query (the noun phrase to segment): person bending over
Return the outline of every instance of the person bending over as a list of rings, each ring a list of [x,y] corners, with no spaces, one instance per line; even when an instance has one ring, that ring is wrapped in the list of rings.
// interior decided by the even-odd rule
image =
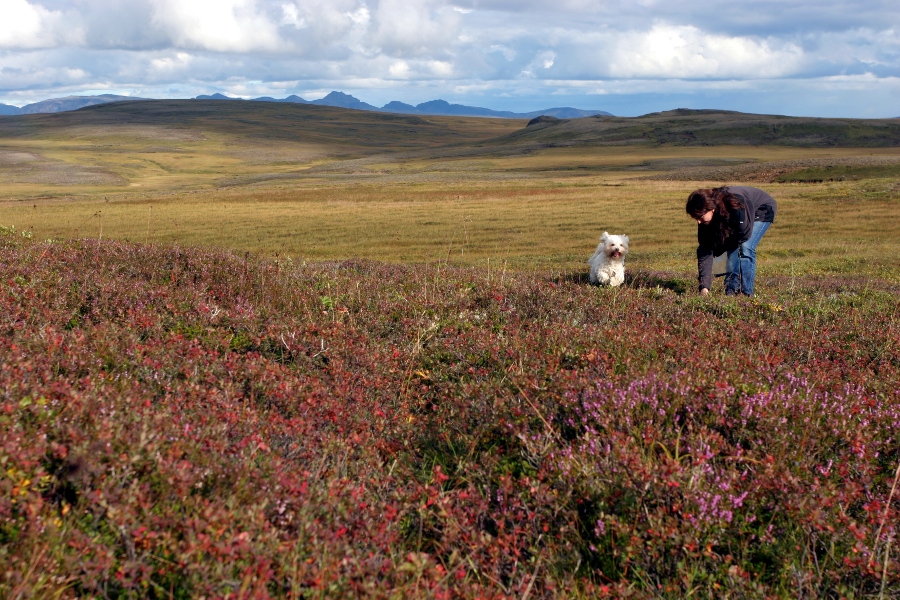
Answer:
[[[698,245],[696,254],[698,265],[698,288],[701,295],[708,296],[712,281],[712,266],[715,257],[727,251],[727,263],[725,279],[725,295],[735,295],[739,293],[749,296],[753,296],[756,271],[756,249],[761,239],[773,222],[777,209],[777,203],[767,192],[756,188],[743,186],[728,186],[714,189],[699,189],[691,193],[686,204],[686,212],[698,222]]]

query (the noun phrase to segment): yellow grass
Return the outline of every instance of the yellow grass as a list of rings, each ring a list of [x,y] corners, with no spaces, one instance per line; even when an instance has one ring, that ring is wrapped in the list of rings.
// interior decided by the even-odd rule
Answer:
[[[871,155],[900,155],[899,149],[813,149],[774,147],[619,147],[555,149],[514,156],[407,153],[400,159],[387,148],[354,153],[352,147],[297,141],[240,141],[224,133],[135,126],[115,131],[93,130],[37,139],[0,139],[0,224],[31,230],[37,238],[101,237],[157,244],[207,245],[302,260],[365,258],[387,261],[449,261],[453,263],[573,271],[581,270],[603,230],[631,236],[630,266],[692,273],[696,228],[682,210],[687,194],[696,187],[738,182],[670,182],[639,179],[660,169],[706,161],[743,162]],[[762,273],[861,272],[900,279],[900,189],[889,179],[857,182],[808,184],[760,184],[779,200],[778,219],[760,247]],[[522,127],[524,123],[494,120],[491,135]],[[30,172],[14,159],[30,155]],[[470,118],[466,135],[477,135]]]

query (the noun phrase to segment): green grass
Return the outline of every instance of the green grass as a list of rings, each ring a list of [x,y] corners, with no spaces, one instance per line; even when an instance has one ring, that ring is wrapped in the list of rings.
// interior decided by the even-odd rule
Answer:
[[[679,109],[632,118],[600,116],[567,120],[534,126],[514,133],[498,141],[510,146],[525,147],[628,145],[662,145],[693,146],[731,145],[806,147],[830,148],[835,147],[858,148],[895,147],[900,143],[900,122],[896,119],[826,119],[747,114],[727,111]]]
[[[865,179],[886,178],[900,179],[900,165],[894,164],[872,165],[860,166],[840,165],[820,167],[812,167],[777,176],[776,181],[781,182],[818,183],[830,181],[857,181]]]
[[[702,183],[633,181],[615,185],[603,178],[384,184],[375,182],[364,184],[336,183],[314,186],[287,186],[179,193],[78,198],[30,203],[7,203],[4,209],[6,223],[31,232],[40,240],[80,237],[129,240],[143,243],[219,247],[302,260],[367,258],[390,262],[448,262],[504,268],[534,268],[568,272],[581,270],[602,232],[627,233],[632,241],[628,264],[634,268],[692,271],[696,228],[682,211],[686,194]],[[760,248],[761,271],[771,274],[853,272],[892,278],[897,276],[897,256],[900,251],[900,202],[890,182],[867,181],[824,184],[765,184],[779,202],[778,218]]]

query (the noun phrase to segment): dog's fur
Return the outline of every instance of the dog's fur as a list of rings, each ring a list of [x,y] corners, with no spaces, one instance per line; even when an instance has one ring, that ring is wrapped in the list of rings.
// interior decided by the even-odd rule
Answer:
[[[589,276],[591,283],[615,287],[621,285],[624,281],[625,269],[624,258],[628,251],[629,237],[624,235],[611,235],[607,232],[604,232],[594,253],[588,261],[590,268]]]

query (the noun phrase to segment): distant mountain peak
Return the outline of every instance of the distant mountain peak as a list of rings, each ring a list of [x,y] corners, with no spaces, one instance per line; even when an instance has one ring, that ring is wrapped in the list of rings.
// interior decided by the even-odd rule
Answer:
[[[390,112],[402,112],[415,111],[416,107],[415,106],[398,101],[391,101],[383,106],[381,109],[382,110]]]
[[[311,101],[311,104],[355,109],[360,110],[379,110],[374,106],[361,101],[353,96],[339,91],[332,91],[322,99]]]
[[[126,96],[111,94],[103,94],[91,96],[70,96],[45,100],[29,104],[19,108],[3,105],[0,114],[14,115],[19,114],[58,113],[75,110],[95,105],[132,100],[147,100],[146,98]]]
[[[426,102],[423,102],[415,107],[421,110],[434,109],[446,109],[452,106],[463,106],[461,105],[451,105],[451,103],[441,99],[438,99]]]
[[[230,97],[220,93],[215,93],[210,95],[199,95],[195,97],[195,99],[202,100],[240,100],[241,98]]]
[[[360,102],[357,98],[351,95],[338,91],[332,91],[321,100],[338,101],[347,101]]]

